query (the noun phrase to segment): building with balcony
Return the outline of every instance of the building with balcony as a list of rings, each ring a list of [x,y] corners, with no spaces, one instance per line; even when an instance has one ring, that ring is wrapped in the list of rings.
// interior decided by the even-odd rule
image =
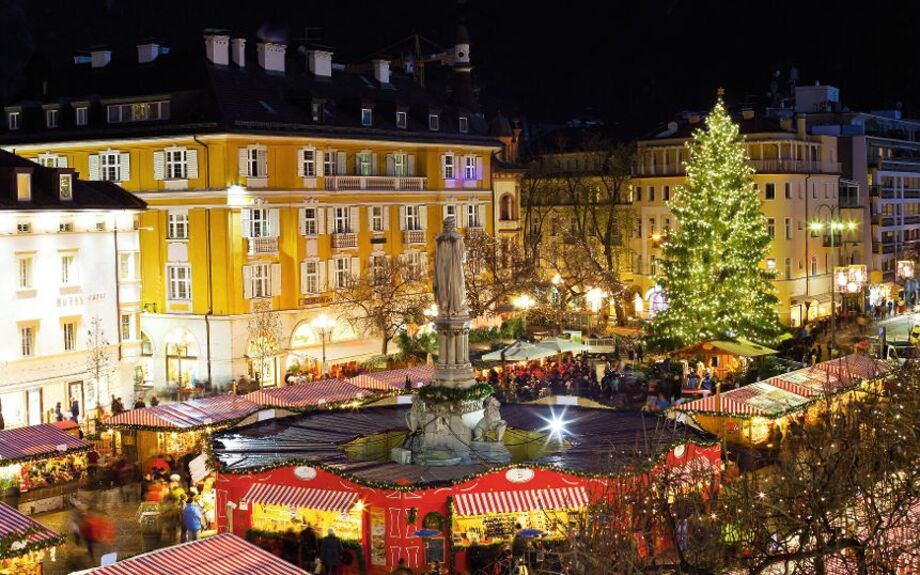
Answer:
[[[9,428],[54,421],[53,410],[58,403],[66,415],[73,400],[78,404],[81,423],[87,415],[94,416],[97,404],[109,409],[112,394],[131,400],[141,348],[140,325],[141,300],[139,242],[136,222],[146,204],[111,182],[91,182],[79,179],[77,170],[62,163],[50,168],[0,150],[0,265],[6,272],[0,286],[0,297],[5,303],[0,308],[0,399],[4,424]],[[90,370],[90,356],[97,353],[101,361],[94,364],[103,368]]]
[[[198,53],[171,52],[155,44],[140,44],[136,54],[96,50],[77,64],[44,95],[6,107],[0,143],[46,165],[68,165],[91,180],[115,181],[150,205],[140,222],[143,278],[141,332],[144,343],[147,380],[168,388],[205,380],[222,387],[239,375],[259,376],[267,386],[280,382],[289,363],[319,366],[321,336],[310,327],[311,320],[325,312],[343,278],[368,272],[378,257],[406,258],[425,266],[444,217],[456,216],[460,228],[496,232],[492,161],[502,147],[472,96],[468,36],[461,26],[454,47],[443,54],[342,65],[328,49],[260,41],[254,46],[242,36],[209,29]],[[255,373],[249,359],[254,340],[247,328],[253,308],[266,304],[281,315],[280,351],[265,373]],[[326,343],[327,364],[364,359],[380,350],[372,334],[355,333],[344,316]],[[46,125],[41,109],[50,102],[61,108],[55,126]],[[412,65],[421,57],[426,58],[424,87]]]

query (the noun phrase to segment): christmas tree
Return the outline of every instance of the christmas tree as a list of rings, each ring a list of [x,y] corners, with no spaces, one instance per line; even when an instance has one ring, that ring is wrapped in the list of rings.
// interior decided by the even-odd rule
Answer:
[[[697,130],[688,146],[689,155],[686,167],[688,183],[677,190],[669,206],[676,219],[677,227],[669,233],[663,246],[662,272],[658,280],[666,295],[668,307],[655,316],[652,326],[653,339],[663,347],[688,345],[712,339],[741,337],[764,343],[772,341],[781,329],[774,307],[777,302],[771,281],[773,273],[765,269],[764,262],[771,240],[753,179],[748,156],[737,127],[726,112],[721,96],[706,120],[705,129]]]

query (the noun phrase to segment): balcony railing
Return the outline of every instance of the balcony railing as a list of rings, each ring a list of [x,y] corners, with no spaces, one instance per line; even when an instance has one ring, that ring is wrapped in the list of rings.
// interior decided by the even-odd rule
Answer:
[[[681,176],[685,174],[685,167],[682,165],[669,165],[665,166],[659,165],[652,166],[644,165],[639,165],[634,168],[634,175],[643,177],[652,176]]]
[[[332,249],[357,248],[357,233],[347,232],[345,233],[332,233]]]
[[[267,254],[278,253],[278,236],[272,237],[252,237],[248,238],[248,255]]]
[[[325,181],[325,189],[331,191],[346,190],[344,191],[357,190],[407,191],[421,191],[425,189],[427,178],[423,177],[370,176],[348,176],[326,176]]]
[[[757,172],[768,173],[839,173],[842,165],[838,162],[820,161],[810,161],[786,159],[764,159],[762,160],[750,160],[751,165]]]
[[[426,244],[426,234],[425,230],[404,230],[403,234],[403,238],[404,244],[408,245],[417,244]]]

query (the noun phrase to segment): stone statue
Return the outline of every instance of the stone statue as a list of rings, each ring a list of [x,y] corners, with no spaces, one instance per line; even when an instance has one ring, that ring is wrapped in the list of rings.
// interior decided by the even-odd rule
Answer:
[[[419,395],[416,395],[413,400],[412,405],[406,416],[406,423],[410,431],[414,433],[416,431],[420,429],[424,432],[426,405]]]
[[[463,236],[457,231],[454,217],[448,217],[444,219],[443,231],[436,239],[437,247],[434,258],[435,263],[433,283],[434,293],[440,314],[446,317],[466,316],[467,310],[463,264],[466,258],[466,252]]]
[[[500,409],[500,402],[494,397],[490,396],[485,400],[484,407],[484,416],[479,422],[473,430],[473,441],[488,441],[487,436],[489,432],[495,431],[495,442],[501,442],[507,427],[507,423],[501,418]]]

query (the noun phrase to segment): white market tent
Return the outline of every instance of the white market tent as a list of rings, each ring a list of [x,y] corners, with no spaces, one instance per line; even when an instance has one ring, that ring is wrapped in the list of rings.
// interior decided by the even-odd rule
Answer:
[[[546,358],[569,352],[577,354],[585,351],[585,346],[564,338],[552,337],[536,343],[525,342],[518,340],[505,348],[482,355],[482,361],[502,361],[502,352],[504,352],[504,361],[513,362],[528,361]]]

